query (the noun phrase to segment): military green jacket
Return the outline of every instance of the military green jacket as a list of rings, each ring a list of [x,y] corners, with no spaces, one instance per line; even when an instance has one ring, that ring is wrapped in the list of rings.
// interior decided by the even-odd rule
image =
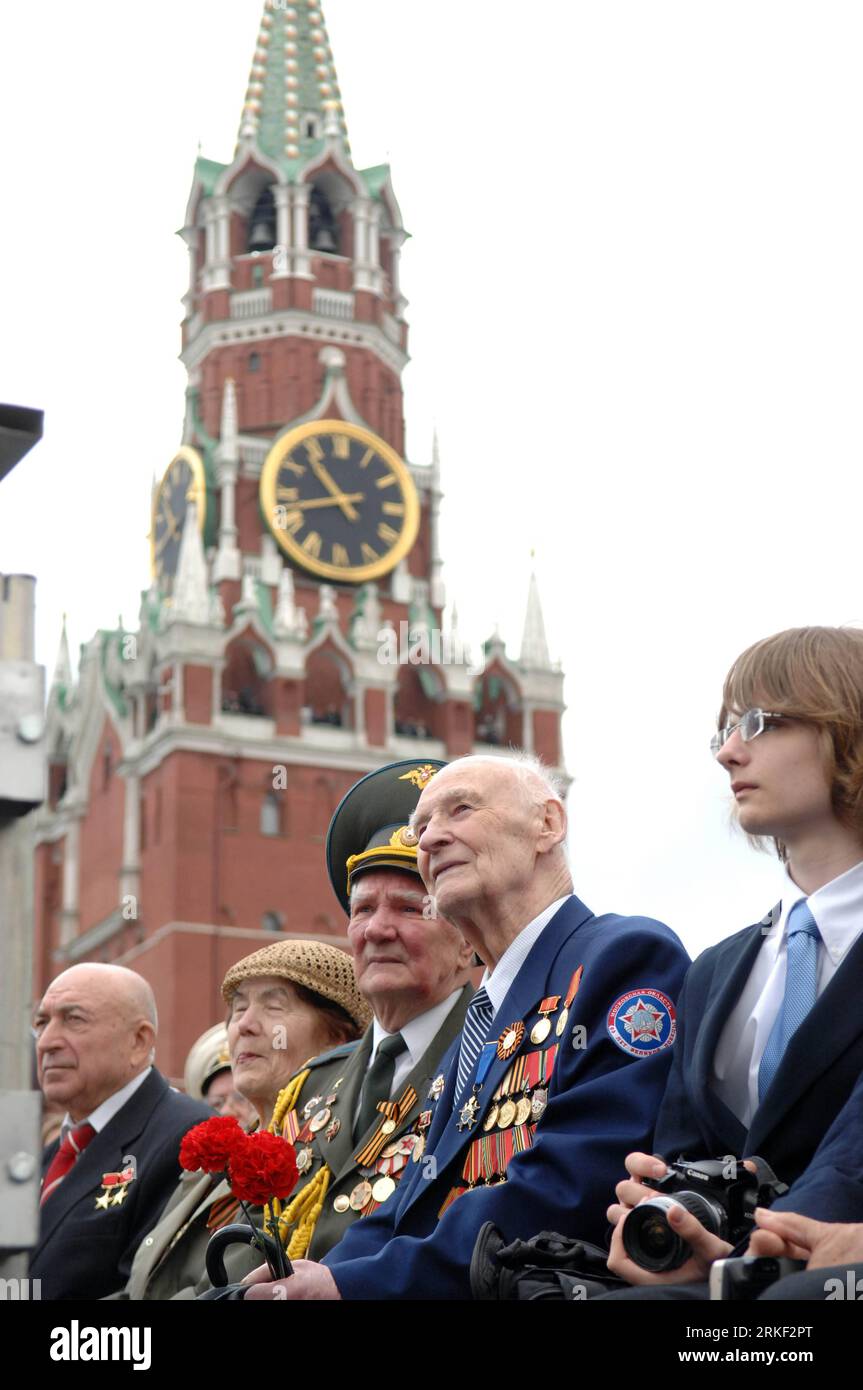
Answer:
[[[217,1176],[183,1173],[157,1224],[136,1251],[126,1288],[113,1298],[136,1300],[193,1299],[212,1287],[206,1273],[205,1259],[207,1245],[212,1232],[207,1225],[215,1205],[232,1197],[227,1182]],[[224,1261],[230,1283],[237,1282],[264,1262],[261,1252],[252,1247],[237,1244],[226,1249]],[[334,1058],[343,1066],[358,1044],[350,1043],[306,1064],[315,1073],[318,1066]],[[257,1225],[263,1216],[259,1208],[250,1212]],[[240,1213],[230,1219],[240,1222],[245,1219]]]
[[[315,1060],[293,1112],[285,1119],[282,1132],[296,1143],[298,1162],[303,1171],[289,1203],[312,1181],[325,1163],[330,1170],[330,1182],[306,1257],[320,1261],[356,1220],[376,1209],[380,1202],[371,1193],[377,1191],[383,1201],[387,1189],[393,1192],[412,1162],[421,1159],[425,1131],[430,1119],[429,1091],[444,1055],[461,1030],[473,987],[466,985],[423,1056],[399,1088],[398,1101],[411,1086],[417,1097],[386,1135],[380,1154],[371,1162],[359,1163],[358,1157],[385,1123],[383,1113],[354,1144],[352,1130],[361,1090],[371,1056],[373,1029],[369,1028],[350,1058],[329,1054]],[[392,1184],[378,1185],[380,1179],[388,1177]]]

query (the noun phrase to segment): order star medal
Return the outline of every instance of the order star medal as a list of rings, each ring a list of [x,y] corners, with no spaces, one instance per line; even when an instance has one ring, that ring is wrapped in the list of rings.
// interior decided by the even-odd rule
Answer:
[[[459,1131],[466,1129],[471,1130],[476,1121],[479,1110],[479,1103],[475,1094],[472,1093],[460,1110],[460,1117],[457,1127]]]

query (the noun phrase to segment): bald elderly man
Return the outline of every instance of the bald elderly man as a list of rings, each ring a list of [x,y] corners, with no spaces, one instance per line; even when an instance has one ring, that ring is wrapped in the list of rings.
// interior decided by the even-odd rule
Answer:
[[[157,1219],[179,1177],[178,1151],[184,1132],[213,1113],[205,1104],[174,1091],[152,1065],[157,1031],[156,1007],[151,988],[139,974],[120,966],[91,963],[73,966],[53,980],[37,1009],[34,1020],[40,1085],[46,1101],[65,1108],[60,1140],[47,1147],[44,1158],[40,1237],[30,1264],[30,1277],[41,1280],[42,1299],[99,1299],[125,1286],[136,1247]]]

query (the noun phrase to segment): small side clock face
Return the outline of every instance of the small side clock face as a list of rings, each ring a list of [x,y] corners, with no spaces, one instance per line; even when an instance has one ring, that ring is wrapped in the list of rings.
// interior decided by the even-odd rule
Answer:
[[[407,468],[392,448],[366,428],[334,419],[308,422],[280,437],[268,455],[261,476],[260,497],[263,514],[278,544],[291,560],[317,577],[360,584],[384,576],[408,553],[416,538],[420,518],[419,499]]]
[[[153,575],[162,578],[171,578],[175,575],[179,556],[179,548],[186,512],[191,499],[196,500],[199,529],[203,535],[206,519],[206,485],[203,461],[197,451],[184,445],[177,452],[160,483],[155,497],[151,531],[151,557]]]

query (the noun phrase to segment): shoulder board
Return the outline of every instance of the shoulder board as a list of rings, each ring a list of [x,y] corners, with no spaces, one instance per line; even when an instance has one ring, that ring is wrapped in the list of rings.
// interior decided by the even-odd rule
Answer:
[[[359,1039],[339,1046],[329,1051],[312,1058],[305,1062],[300,1070],[311,1069],[348,1057],[356,1050],[359,1044]]]

